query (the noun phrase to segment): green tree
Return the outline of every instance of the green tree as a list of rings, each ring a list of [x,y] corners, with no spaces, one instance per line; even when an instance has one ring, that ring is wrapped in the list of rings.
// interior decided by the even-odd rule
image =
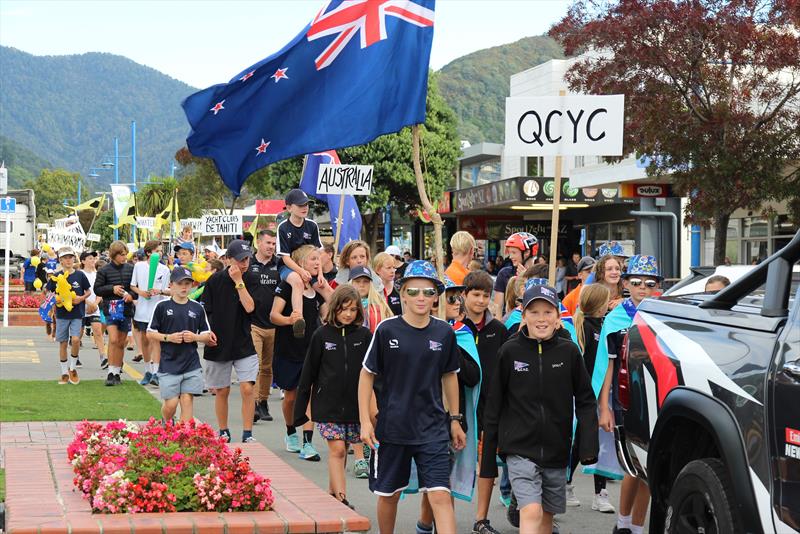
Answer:
[[[77,197],[78,183],[82,182],[82,190],[88,192],[90,188],[85,180],[80,174],[61,169],[43,169],[37,177],[31,180],[27,180],[23,187],[33,189],[35,193],[35,199],[39,220],[45,222],[52,222],[54,219],[64,217],[73,212],[63,205],[77,205]]]

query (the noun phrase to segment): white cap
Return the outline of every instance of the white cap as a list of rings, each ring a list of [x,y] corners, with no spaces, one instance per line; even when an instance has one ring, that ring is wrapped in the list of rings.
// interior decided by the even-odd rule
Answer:
[[[385,250],[386,253],[393,256],[402,256],[402,253],[399,247],[394,245],[389,245]]]

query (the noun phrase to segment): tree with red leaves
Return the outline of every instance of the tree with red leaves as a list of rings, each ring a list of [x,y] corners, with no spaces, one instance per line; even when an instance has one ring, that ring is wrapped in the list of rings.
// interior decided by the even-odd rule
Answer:
[[[567,82],[572,90],[589,94],[625,94],[627,108],[624,139],[625,152],[651,156],[647,173],[654,177],[670,175],[678,191],[689,198],[685,214],[692,223],[715,226],[714,264],[723,264],[729,218],[738,207],[757,211],[766,201],[800,200],[800,0],[575,0],[565,17],[548,32],[563,45],[568,56],[585,53],[567,72]]]

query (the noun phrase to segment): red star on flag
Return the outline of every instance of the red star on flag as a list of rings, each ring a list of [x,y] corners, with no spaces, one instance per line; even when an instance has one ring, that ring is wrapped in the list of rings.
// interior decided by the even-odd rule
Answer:
[[[288,71],[288,67],[284,67],[286,68],[281,68],[277,69],[275,73],[271,76],[275,81],[277,84],[279,80],[284,79],[288,79],[288,76],[286,74],[287,69]]]
[[[269,145],[271,144],[271,142],[267,142],[262,138],[259,146],[254,149],[257,151],[257,156],[264,153]]]
[[[240,78],[241,81],[244,82],[246,81],[253,76],[255,71],[254,70],[247,73]]]
[[[225,101],[226,100],[222,100],[214,105],[209,111],[212,111],[216,117],[218,112],[224,109],[225,109],[223,105]]]

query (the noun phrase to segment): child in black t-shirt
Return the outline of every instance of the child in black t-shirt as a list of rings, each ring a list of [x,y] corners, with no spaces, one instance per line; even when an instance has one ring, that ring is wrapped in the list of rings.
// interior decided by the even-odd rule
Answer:
[[[318,249],[322,248],[318,226],[314,221],[306,218],[309,211],[310,200],[304,191],[300,189],[293,189],[285,196],[285,205],[290,217],[278,224],[276,254],[280,262],[279,267],[279,277],[291,286],[291,301],[292,309],[299,310],[302,306],[302,295],[304,288],[313,286],[315,282],[319,282],[321,290],[324,278],[320,269],[316,274],[312,274],[293,259],[293,253],[304,245],[312,245]],[[301,316],[292,316],[291,323],[295,337],[301,338],[305,336],[307,325],[305,319]],[[325,295],[330,296],[330,289]],[[312,333],[314,328],[309,327]],[[325,287],[329,288],[326,282]]]
[[[193,414],[193,396],[202,394],[204,384],[199,355],[197,349],[197,341],[207,343],[213,338],[203,305],[189,299],[188,295],[192,288],[192,274],[186,267],[178,266],[171,272],[170,281],[171,298],[157,303],[146,331],[149,340],[160,342],[161,357],[158,374],[161,397],[163,401],[162,416],[165,421],[171,420],[174,416],[179,403],[181,408],[180,421],[191,421]]]
[[[276,287],[270,319],[276,328],[273,364],[273,380],[284,392],[282,409],[287,429],[285,445],[287,451],[300,453],[300,458],[310,461],[319,461],[320,457],[311,443],[313,432],[313,424],[309,422],[304,426],[302,447],[299,441],[293,421],[293,415],[298,386],[307,350],[313,333],[320,324],[320,316],[325,314],[327,309],[323,297],[313,289],[309,283],[304,284],[299,292],[300,308],[293,306],[297,292],[287,279]],[[320,253],[318,248],[312,245],[304,245],[294,251],[292,257],[294,263],[310,274],[313,280],[320,273]],[[302,336],[296,337],[297,330],[293,327],[302,318],[306,326]],[[327,288],[327,282],[323,282]]]

